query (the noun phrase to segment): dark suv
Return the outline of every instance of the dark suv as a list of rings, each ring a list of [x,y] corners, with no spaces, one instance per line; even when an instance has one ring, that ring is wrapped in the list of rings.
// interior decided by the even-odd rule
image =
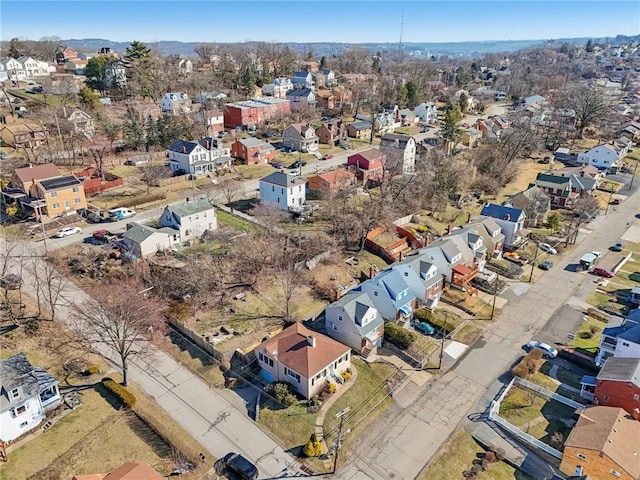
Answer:
[[[233,452],[227,454],[222,460],[225,470],[225,474],[230,473],[243,480],[256,480],[258,477],[258,470],[256,466],[240,454],[234,453]]]

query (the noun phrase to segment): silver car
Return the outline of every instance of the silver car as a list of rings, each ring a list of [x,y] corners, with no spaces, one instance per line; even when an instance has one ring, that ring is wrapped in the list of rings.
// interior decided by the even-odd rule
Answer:
[[[539,246],[540,249],[550,254],[557,254],[557,250],[551,245],[547,243],[540,243]]]
[[[535,349],[539,350],[543,352],[543,357],[548,359],[557,357],[558,351],[553,347],[547,344],[532,340],[527,343],[523,348],[525,351],[529,352]]]

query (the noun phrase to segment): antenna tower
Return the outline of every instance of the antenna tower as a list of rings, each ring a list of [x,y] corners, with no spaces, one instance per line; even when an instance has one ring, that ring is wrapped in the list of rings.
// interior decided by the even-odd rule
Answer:
[[[402,10],[401,20],[400,35],[399,47],[401,60],[403,60],[403,34],[404,14],[404,7]]]

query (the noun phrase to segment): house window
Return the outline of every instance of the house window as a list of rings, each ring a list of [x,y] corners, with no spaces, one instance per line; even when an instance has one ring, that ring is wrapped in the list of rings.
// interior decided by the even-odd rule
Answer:
[[[605,395],[603,397],[603,402],[607,403],[609,400],[609,396]]]
[[[586,456],[581,453],[578,453],[577,456],[579,458],[582,460],[586,460],[587,459]]]
[[[276,187],[272,186],[272,192],[276,189],[274,188]]]
[[[75,194],[76,193],[79,191],[79,187],[73,187],[72,190]]]
[[[74,197],[74,204],[79,204],[81,203],[81,199],[76,197],[75,199]]]
[[[619,477],[621,476],[620,472],[619,472],[615,470],[611,470],[611,474],[615,477]]]
[[[273,359],[268,357],[265,357],[265,359],[271,368],[272,366],[273,368],[274,364]]]
[[[374,296],[378,296],[378,292],[376,291],[374,291]]]
[[[258,356],[260,362],[264,362],[264,355],[261,353],[259,353]]]
[[[65,208],[69,208],[70,206],[70,204],[68,200],[65,200],[64,203]]]
[[[298,384],[300,381],[300,375],[288,368],[285,368],[285,374],[291,378],[295,379]]]
[[[408,277],[408,272],[404,272],[404,276],[407,277]]]
[[[638,394],[634,394],[633,397],[633,401],[638,401],[640,399],[640,395]]]
[[[626,347],[629,347],[629,343],[627,342],[622,342],[622,345]]]
[[[11,390],[11,400],[19,398],[19,389],[17,388]]]
[[[60,205],[59,203],[53,203],[52,206],[53,209],[58,209]]]
[[[20,428],[25,428],[28,424],[28,423],[26,420],[24,423],[23,421],[20,425]]]
[[[336,324],[331,324],[332,326],[332,330],[334,331],[338,331],[338,328]]]
[[[57,192],[51,192],[50,195],[51,198],[56,198],[57,196]]]
[[[20,405],[22,406],[12,409],[13,416],[14,418],[19,416],[25,413],[26,411],[26,405]]]
[[[326,377],[327,371],[325,368],[322,372],[322,377]]]

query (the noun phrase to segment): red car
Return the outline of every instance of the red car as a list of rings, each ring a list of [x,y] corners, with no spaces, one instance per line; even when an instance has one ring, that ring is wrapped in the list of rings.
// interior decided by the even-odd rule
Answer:
[[[592,270],[592,273],[598,276],[604,277],[607,278],[613,278],[615,274],[615,273],[609,270],[603,268],[597,267]]]
[[[333,154],[327,154],[322,157],[322,160],[328,160],[333,158]]]

